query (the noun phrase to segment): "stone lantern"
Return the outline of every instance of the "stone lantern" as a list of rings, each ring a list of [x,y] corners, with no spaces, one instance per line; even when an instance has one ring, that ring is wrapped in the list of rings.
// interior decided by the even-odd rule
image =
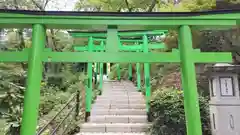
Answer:
[[[240,70],[240,65],[220,64],[215,64],[214,66],[210,67],[208,67],[207,74],[209,78],[210,101],[209,103],[210,109],[210,118],[212,131],[212,135],[240,135],[240,103],[239,82],[239,76],[238,74]]]

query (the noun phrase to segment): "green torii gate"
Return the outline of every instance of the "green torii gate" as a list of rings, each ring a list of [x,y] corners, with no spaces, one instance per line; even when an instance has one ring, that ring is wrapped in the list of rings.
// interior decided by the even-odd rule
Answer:
[[[119,32],[118,33],[119,36],[133,35],[143,35],[143,40],[131,40],[127,39],[121,40],[120,37],[118,39],[118,46],[120,51],[136,51],[140,52],[145,51],[145,53],[148,53],[148,49],[162,49],[166,47],[163,43],[159,44],[148,44],[147,38],[147,34],[150,35],[162,35],[166,33],[166,31],[152,31],[154,32],[147,31],[149,32],[141,31],[143,32],[136,31],[135,34],[132,30],[131,33],[126,33],[126,31],[123,32],[125,33]],[[99,36],[103,35],[102,33],[84,32],[76,32],[73,31],[69,32],[72,37],[75,37],[90,36],[88,42],[88,46],[82,46],[84,45],[79,46],[75,45],[74,50],[77,51],[96,51],[105,51],[105,46],[104,42],[106,41],[106,38],[95,38],[90,35],[94,34]],[[88,85],[86,97],[86,113],[85,120],[87,120],[87,117],[90,116],[92,97],[92,63],[88,63],[88,70],[87,68],[88,76]],[[151,93],[150,82],[150,74],[149,63],[144,63],[145,82],[146,94],[146,98],[147,112],[149,112],[150,104],[149,106]],[[140,63],[137,63],[137,78],[138,90],[142,89],[141,88],[141,82],[140,67]],[[103,75],[103,63],[100,63],[100,87],[98,88],[102,89]],[[142,42],[146,44],[133,45],[129,45],[125,46],[122,42]],[[120,68],[118,63],[117,65],[118,67],[117,72],[118,80],[120,80]],[[129,66],[129,76],[132,77],[132,67],[130,63]],[[94,45],[94,40],[102,42],[99,44],[101,45]]]
[[[232,58],[230,53],[220,52],[215,53],[206,52],[202,52],[199,50],[194,50],[192,46],[192,40],[191,29],[207,29],[222,28],[224,29],[239,25],[240,15],[240,11],[207,11],[203,12],[163,13],[115,13],[93,12],[52,12],[30,11],[2,10],[0,8],[0,28],[32,28],[33,34],[31,49],[18,52],[0,52],[0,62],[28,62],[28,70],[27,90],[25,91],[24,102],[24,109],[21,130],[21,135],[31,135],[35,134],[36,130],[38,114],[38,109],[40,98],[40,84],[42,77],[42,62],[106,62],[119,63],[123,62],[138,63],[150,63],[161,62],[163,63],[172,62],[181,64],[182,81],[184,92],[184,105],[187,130],[187,135],[202,135],[202,131],[199,108],[195,68],[194,63],[232,62]],[[46,28],[57,29],[86,29],[90,30],[95,29],[107,29],[107,33],[106,52],[53,52],[45,50],[46,38]],[[133,30],[142,29],[140,30],[174,29],[178,31],[179,46],[179,50],[175,50],[171,52],[154,52],[150,53],[134,52],[118,52],[117,43],[118,39],[117,32],[124,29]],[[147,45],[146,38],[144,44]]]
[[[144,43],[144,40],[128,40],[123,40],[119,38],[119,50],[123,51],[142,52],[145,50],[147,53],[148,51],[148,49],[164,49],[165,47],[164,43],[158,43],[152,44],[148,43],[147,46],[143,44],[138,44],[140,43]],[[151,92],[150,83],[150,76],[149,63],[144,63],[145,81],[146,86],[145,86],[147,94]],[[137,87],[140,92],[141,89],[141,78],[140,63],[136,63],[137,83]],[[161,35],[166,34],[166,31],[155,31],[151,32],[143,32],[142,34],[143,39],[144,39],[145,36],[150,35]],[[122,79],[120,78],[121,76],[119,64],[117,64],[117,76],[118,80]],[[129,79],[132,78],[132,66],[133,65],[129,64]],[[134,45],[126,45],[126,46],[121,43],[122,42],[129,42],[138,43]],[[107,39],[105,39],[98,38],[94,40],[104,41]],[[147,111],[149,111],[149,103],[147,100]],[[149,94],[145,97],[147,97],[151,95]],[[120,33],[119,35],[121,35]],[[129,33],[128,35],[130,35]]]
[[[167,33],[166,29],[165,31],[161,30],[156,30],[154,31],[122,31],[118,32],[119,40],[119,46],[118,46],[120,51],[138,51],[140,52],[144,50],[143,48],[144,48],[143,44],[139,44],[139,43],[143,43],[143,40],[138,39],[138,40],[129,38],[127,39],[123,39],[119,37],[122,36],[131,36],[137,35],[141,37],[142,39],[143,35],[156,35],[161,36],[166,34]],[[97,36],[99,36],[98,38],[93,37],[93,41],[100,41],[101,43],[100,45],[94,46],[94,51],[104,51],[104,42],[106,42],[106,31],[104,32],[87,32],[75,31],[71,31],[69,32],[72,37],[85,37],[87,36],[92,37],[92,35]],[[156,43],[154,44],[148,44],[148,49],[161,49],[165,48],[165,45],[163,44]],[[78,46],[80,47],[75,47],[74,50],[79,51],[87,51],[88,49],[88,47],[82,46]],[[117,75],[119,81],[120,79],[120,68],[118,63],[117,65]],[[129,66],[129,79],[132,78],[132,67],[130,63]],[[137,63],[137,70],[139,70],[137,73],[139,79],[140,81],[140,63]],[[128,43],[135,43],[135,45],[130,45],[126,46],[121,42]],[[140,82],[138,84],[138,89],[140,90],[141,83],[140,85],[141,82]],[[98,63],[96,67],[98,68]],[[75,45],[73,46],[77,46],[79,45]],[[104,37],[103,39],[103,35]]]
[[[73,37],[75,38],[80,37],[93,37],[93,40],[102,42],[102,41],[106,42],[106,31],[93,31],[89,32],[85,31],[69,31],[69,34]],[[130,37],[136,36],[140,36],[142,39],[142,37],[144,34],[149,35],[157,35],[161,36],[166,34],[167,32],[167,30],[160,30],[146,31],[140,30],[136,31],[128,31],[124,30],[126,31],[119,31],[118,34],[119,38],[122,37],[127,37],[132,36]],[[141,52],[141,48],[143,51],[143,44],[139,45],[133,45],[126,47],[120,43],[123,42],[132,43],[130,42],[139,43],[143,43],[143,39],[139,40],[129,38],[127,39],[120,39],[119,46],[119,50],[124,51],[133,51],[140,50]],[[149,49],[159,49],[159,45],[157,44],[149,44]],[[85,49],[81,47],[81,48],[75,50],[82,51],[87,51],[85,47]],[[129,70],[129,79],[132,77],[131,72],[131,70]],[[95,46],[98,47],[94,49],[100,49],[99,46]],[[129,64],[129,69],[131,69],[131,64]],[[118,71],[118,79],[120,79],[119,73]],[[104,51],[102,50],[96,50],[99,51]],[[73,46],[77,46],[79,45],[75,45]],[[161,46],[160,48],[162,48]]]
[[[142,52],[144,50],[144,46],[142,38],[141,40],[131,39],[120,39],[119,37],[119,50],[121,51],[138,52]],[[143,37],[145,35],[157,35],[161,36],[166,34],[168,32],[164,31],[157,31],[149,32],[151,31],[144,32],[144,31],[140,33],[139,31],[136,31],[136,34],[142,34],[141,37]],[[164,49],[165,47],[165,45],[163,43],[159,44],[160,43],[151,44],[153,43],[148,43],[148,49]],[[141,79],[140,72],[140,63],[136,63],[137,71],[137,80],[140,80]],[[121,79],[120,70],[119,64],[117,64],[117,77],[119,81]],[[129,80],[131,80],[132,76],[132,66],[130,62],[129,67]],[[94,40],[101,41],[106,41],[106,38],[94,38]],[[122,44],[122,42],[127,43],[134,43],[134,45],[127,45]],[[141,83],[142,82],[138,81],[138,90],[140,90],[141,84]],[[126,33],[123,35],[126,35],[130,36],[131,34],[134,34],[132,30],[131,33]],[[121,36],[122,34],[118,34]]]

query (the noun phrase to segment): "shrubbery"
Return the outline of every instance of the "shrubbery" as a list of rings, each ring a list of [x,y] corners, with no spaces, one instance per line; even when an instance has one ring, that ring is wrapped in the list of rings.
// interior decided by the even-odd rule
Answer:
[[[153,125],[151,131],[150,131],[152,135],[185,135],[186,133],[185,117],[184,112],[184,104],[183,95],[182,91],[175,90],[169,89],[166,89],[162,90],[156,90],[153,94],[153,98],[151,102],[151,112],[154,119]],[[211,135],[210,131],[210,127],[209,110],[207,98],[202,97],[204,96],[199,95],[199,100],[201,116],[203,133],[205,135]]]

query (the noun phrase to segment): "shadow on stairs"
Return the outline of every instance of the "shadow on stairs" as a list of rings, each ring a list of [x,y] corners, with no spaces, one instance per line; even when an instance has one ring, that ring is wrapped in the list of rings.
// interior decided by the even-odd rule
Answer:
[[[147,120],[146,106],[145,102],[144,97],[131,82],[127,81],[120,81],[122,82],[114,81],[108,81],[103,83],[103,92],[101,96],[98,96],[95,102],[92,107],[91,115],[89,118],[88,122],[81,125],[80,133],[75,135],[145,135],[151,125]]]

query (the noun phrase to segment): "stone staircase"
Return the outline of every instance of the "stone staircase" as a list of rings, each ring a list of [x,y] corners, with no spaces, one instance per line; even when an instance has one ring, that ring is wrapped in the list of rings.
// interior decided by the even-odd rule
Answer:
[[[103,87],[103,92],[101,96],[98,96],[95,102],[92,107],[91,115],[89,118],[89,122],[82,124],[80,131],[77,135],[146,135],[145,131],[146,132],[150,126],[147,120],[146,107],[144,97],[140,92],[137,92],[136,88],[131,82],[125,81],[120,82],[114,81],[107,81],[109,82],[104,82]]]

